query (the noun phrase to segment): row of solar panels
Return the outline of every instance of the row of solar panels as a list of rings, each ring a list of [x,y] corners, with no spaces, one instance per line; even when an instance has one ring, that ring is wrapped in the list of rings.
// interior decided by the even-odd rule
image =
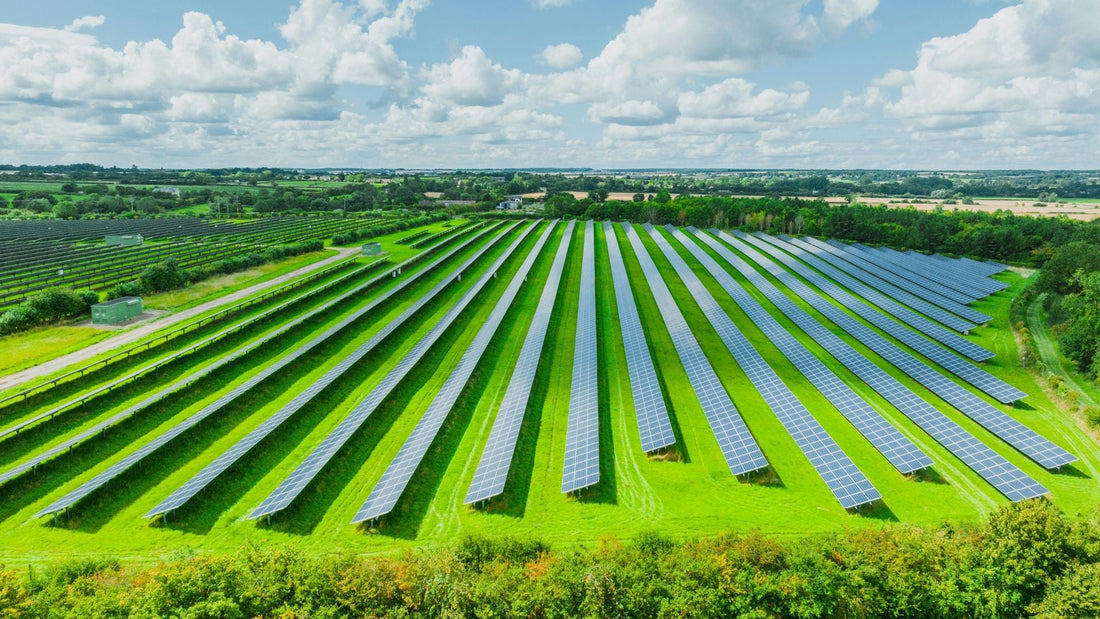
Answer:
[[[738,239],[722,234],[723,240],[781,279],[790,289],[864,344],[1015,447],[1049,469],[1073,462],[1073,456],[1025,427],[846,314],[755,250],[763,249],[838,302],[978,388],[1009,402],[1024,395],[963,359],[894,322],[805,266],[811,265],[858,292],[867,288],[817,261],[825,248],[804,242],[760,236]],[[659,230],[648,229],[649,235],[691,293],[728,349],[843,506],[856,507],[882,497],[743,335]],[[843,364],[1014,501],[1046,493],[1045,489],[835,336],[712,237],[695,230],[696,236],[741,272],[782,311]],[[699,246],[680,231],[672,233],[803,374],[904,474],[932,465],[932,461],[784,329]],[[634,227],[623,227],[685,370],[732,472],[739,475],[764,468],[769,464],[700,347]],[[589,221],[584,236],[571,395],[562,490],[571,493],[599,483],[598,372],[595,318],[594,228]],[[472,373],[554,227],[546,228],[453,372],[355,518],[355,522],[373,520],[393,510]],[[506,394],[466,500],[479,503],[503,492],[572,234],[573,223],[568,224]],[[532,223],[363,401],[250,516],[268,516],[288,507],[485,286],[535,227]],[[605,223],[605,237],[643,449],[649,451],[673,445],[675,439],[633,296],[642,292],[638,281],[632,291],[614,231]],[[179,508],[327,386],[473,264],[491,244],[484,247],[372,339],[147,514],[153,516]],[[103,474],[41,511],[40,515],[64,510],[105,480]],[[270,375],[335,331],[331,330],[280,361]],[[233,398],[258,383],[255,378],[230,394]],[[906,318],[912,311],[899,306],[891,308]],[[969,267],[975,281],[988,275]]]

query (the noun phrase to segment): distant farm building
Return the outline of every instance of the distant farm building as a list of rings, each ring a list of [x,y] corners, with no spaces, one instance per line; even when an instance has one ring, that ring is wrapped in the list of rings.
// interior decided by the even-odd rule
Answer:
[[[166,194],[176,199],[180,198],[180,189],[177,187],[157,187],[153,189],[153,193]]]
[[[143,311],[143,303],[141,297],[121,297],[113,300],[91,306],[93,324],[102,324],[111,325],[118,324],[140,315]]]
[[[511,196],[499,203],[496,210],[519,210],[522,206],[522,198],[515,196]]]
[[[143,244],[143,237],[139,233],[134,235],[105,235],[105,244],[108,246],[138,246]]]

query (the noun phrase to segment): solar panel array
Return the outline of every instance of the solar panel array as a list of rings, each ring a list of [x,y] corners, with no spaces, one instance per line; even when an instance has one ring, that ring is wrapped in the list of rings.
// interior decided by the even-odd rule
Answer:
[[[248,391],[305,354],[328,338],[356,321],[389,298],[441,264],[446,262],[455,254],[491,231],[484,230],[466,240],[410,276],[369,304],[338,323],[319,336],[280,359],[167,431],[39,512],[36,517],[56,513],[70,507],[84,497],[97,490],[211,415],[216,413]],[[315,316],[342,301],[342,297],[325,304],[284,327],[288,329]],[[360,289],[389,276],[391,271],[374,278]]]
[[[866,267],[876,273],[871,274],[836,254],[837,248],[807,236],[802,239],[793,239],[789,236],[780,236],[780,240],[798,246],[806,253],[813,256],[830,267],[827,275],[899,321],[929,336],[933,339],[977,361],[984,361],[993,356],[991,352],[936,324],[890,298],[889,295],[923,312],[957,331],[967,332],[976,327],[974,323],[959,319],[952,314],[925,301],[928,292],[919,297],[901,288],[905,285],[896,276],[872,265]],[[883,296],[876,288],[884,289],[888,294]]]
[[[947,264],[924,255],[899,251],[888,248],[881,247],[870,250],[877,256],[893,262],[927,280],[940,281],[965,295],[980,298],[993,294],[1009,286],[1005,283],[972,273],[970,269],[966,268],[959,264]]]
[[[594,233],[593,222],[589,219],[585,226],[573,367],[562,484],[562,493],[574,492],[597,484],[600,478],[599,463],[598,372],[596,321]]]
[[[885,251],[881,248],[874,248],[857,243],[845,244],[834,241],[829,241],[833,246],[849,252],[883,268],[925,289],[930,290],[962,304],[969,304],[986,295],[969,289],[969,286],[960,286],[954,282],[965,278],[965,273],[954,271],[948,277],[944,274],[933,275],[932,271],[939,268],[933,263],[925,264],[918,268],[909,262],[908,258],[899,252]],[[955,281],[949,282],[948,278]]]
[[[649,453],[673,445],[676,441],[641,322],[620,248],[611,222],[603,222],[617,305],[620,330],[624,345],[631,388],[643,451]]]
[[[485,447],[465,499],[467,505],[487,500],[503,493],[530,396],[560,284],[574,229],[575,221],[570,221],[567,225],[553,262],[536,310]]]
[[[930,360],[1003,403],[1010,403],[1027,396],[1024,392],[897,323],[847,292],[832,282],[811,270],[806,265],[813,267],[830,276],[835,274],[829,267],[800,249],[796,243],[792,244],[767,236],[743,237],[747,241],[758,243],[766,241],[778,248],[787,249],[805,263],[792,262],[792,267],[798,274],[808,279],[835,300]]]
[[[249,515],[250,519],[271,515],[288,507],[370,415],[373,411],[442,334],[457,315],[485,284],[486,278],[482,277],[460,299],[379,383],[353,411],[346,416],[287,478]],[[386,337],[406,322],[472,265],[492,244],[482,248],[353,353],[271,418],[275,420],[285,419],[321,391],[314,386],[331,384]],[[492,274],[534,228],[532,223],[521,234],[489,268],[488,273]],[[258,436],[261,432],[270,433],[275,426],[264,424],[252,432]],[[224,467],[216,461],[211,466],[217,465],[224,471]]]
[[[768,467],[768,462],[704,354],[640,238],[630,224],[622,223],[641,267],[681,362],[731,472],[735,475],[741,475]]]
[[[819,311],[886,360],[991,432],[1046,468],[1055,469],[1075,461],[1076,457],[949,379],[831,304],[823,304]],[[832,297],[836,286],[803,266],[784,262]]]
[[[1045,495],[1049,491],[1036,481],[846,343],[773,287],[760,287],[761,291],[786,315],[846,367],[943,446],[1011,500],[1018,501]],[[748,245],[724,233],[718,233],[721,238],[787,285],[792,293],[835,322],[841,316],[847,316],[819,294]],[[777,257],[781,252],[760,242],[757,247]],[[749,243],[757,239],[749,237],[744,240]]]
[[[436,395],[353,519],[352,524],[377,519],[392,511],[418,468],[465,386],[477,366],[518,293],[539,254],[552,233],[556,221],[545,230],[514,275],[489,315]],[[496,273],[495,269],[481,278],[486,284]]]
[[[890,261],[925,281],[940,282],[965,295],[977,299],[993,294],[1007,287],[1007,284],[981,276],[975,276],[969,269],[954,265],[947,265],[918,254],[903,253],[889,248],[880,247],[872,249],[867,252],[876,257]]]
[[[684,260],[656,229],[646,223],[646,229],[686,286],[705,315],[737,362],[814,468],[843,507],[852,508],[881,499],[881,494],[779,377],[736,326]]]
[[[868,247],[860,245],[848,245],[835,240],[824,242],[812,239],[810,243],[864,270],[872,270],[878,276],[894,285],[924,297],[935,295],[939,298],[945,298],[965,307],[967,303],[974,302],[977,297],[963,294],[936,281],[930,281],[894,264],[883,256],[878,256]]]
[[[874,250],[860,244],[846,244],[834,239],[824,241],[810,239],[811,243],[824,249],[845,261],[861,269],[872,271],[881,278],[924,298],[934,299],[937,303],[946,298],[948,307],[965,306],[977,299],[977,295],[963,294],[937,281],[932,281],[902,268],[881,256],[878,256]]]
[[[85,404],[89,400],[108,393],[112,390],[160,369],[185,355],[190,354],[269,317],[309,296],[336,284],[344,282],[376,267],[376,264],[366,265],[327,283],[231,326],[156,361],[61,404],[0,430],[0,438],[13,434],[17,434],[29,427],[72,408]],[[272,333],[244,349],[223,358],[205,371],[193,374],[177,383],[174,387],[159,391],[157,396],[145,400],[142,404],[97,425],[95,429],[102,429],[157,401],[209,373],[215,367],[219,367],[245,355],[274,338]],[[355,287],[359,290],[372,285],[379,277]],[[0,484],[4,481],[5,476],[0,476]],[[341,298],[345,298],[352,293],[345,293]]]
[[[901,473],[906,474],[932,466],[933,461],[861,397],[838,376],[808,350],[781,325],[735,280],[713,259],[681,232],[675,230],[674,235],[708,271],[746,314],[799,370]],[[765,278],[712,237],[692,228],[694,234],[734,267],[762,292],[779,292]],[[807,331],[816,341],[815,333]]]

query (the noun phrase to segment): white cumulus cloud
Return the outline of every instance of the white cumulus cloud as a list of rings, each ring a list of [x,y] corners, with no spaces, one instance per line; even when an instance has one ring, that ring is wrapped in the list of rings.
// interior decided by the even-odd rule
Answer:
[[[878,5],[878,0],[824,0],[823,21],[827,26],[835,30],[841,30],[845,29],[855,22],[865,19],[875,12]]]
[[[94,29],[104,24],[106,18],[102,15],[95,16],[85,16],[76,19],[64,28],[65,31],[71,32],[75,32],[86,29]]]
[[[573,67],[579,64],[583,59],[583,52],[576,46],[569,43],[561,43],[563,44],[551,45],[546,47],[538,54],[537,59],[541,64],[557,69],[565,69]]]
[[[428,83],[421,89],[429,96],[447,102],[460,105],[489,106],[501,103],[506,95],[517,87],[521,80],[521,73],[517,70],[507,70],[498,64],[494,64],[479,46],[465,46],[458,57],[448,64],[435,64],[424,72],[423,76]]]

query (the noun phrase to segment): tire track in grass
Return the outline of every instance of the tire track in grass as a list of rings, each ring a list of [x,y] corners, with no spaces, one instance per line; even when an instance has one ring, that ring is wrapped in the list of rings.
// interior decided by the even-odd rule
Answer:
[[[1045,294],[1030,304],[1027,313],[1028,327],[1036,344],[1042,363],[1059,376],[1090,406],[1096,406],[1096,401],[1087,394],[1064,367],[1051,337],[1048,324],[1040,312]],[[1082,437],[1082,433],[1069,415],[1050,415],[1051,428],[1073,446],[1078,453],[1085,454],[1093,453],[1096,447],[1092,441]],[[1093,479],[1100,478],[1100,471],[1091,459],[1082,458],[1078,461],[1085,466]]]

